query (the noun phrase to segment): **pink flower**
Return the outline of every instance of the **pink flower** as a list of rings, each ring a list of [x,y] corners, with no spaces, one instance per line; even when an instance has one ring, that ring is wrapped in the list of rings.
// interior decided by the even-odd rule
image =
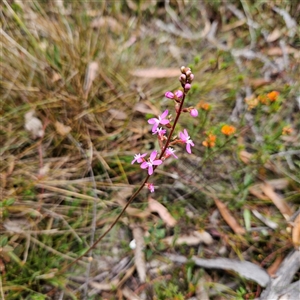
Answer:
[[[197,117],[198,115],[198,110],[194,108],[190,110],[190,115],[193,117]]]
[[[178,157],[173,153],[177,150],[172,149],[174,148],[169,147],[168,149],[167,147],[165,154],[165,158],[167,158],[171,156],[171,154],[174,158],[178,159]]]
[[[135,154],[134,156],[134,160],[130,163],[133,164],[136,162],[141,163],[146,160],[143,158],[148,154],[146,153],[142,154]]]
[[[152,130],[152,132],[155,132],[159,124],[160,124],[164,125],[169,124],[169,120],[167,119],[166,118],[168,114],[168,110],[165,110],[162,114],[162,115],[157,118],[152,118],[148,120],[148,123],[153,125]]]
[[[186,129],[184,129],[184,133],[180,132],[179,131],[180,141],[186,143],[186,150],[190,155],[191,153],[191,146],[194,146],[194,144],[192,140],[190,138]]]
[[[166,130],[161,128],[162,127],[158,128],[152,133],[154,134],[158,134],[159,138],[162,140],[163,137],[166,132]]]
[[[174,94],[172,92],[168,91],[165,93],[165,97],[169,99],[173,99],[174,98]]]
[[[145,161],[141,164],[141,168],[144,169],[148,168],[148,174],[151,175],[152,175],[153,171],[153,165],[156,166],[162,164],[162,160],[156,160],[157,152],[155,149],[150,155],[149,161]]]
[[[183,97],[183,92],[180,90],[178,90],[175,92],[175,96],[180,99]]]
[[[149,190],[152,194],[153,193],[155,189],[154,190],[154,186],[153,183],[145,183],[145,185]]]

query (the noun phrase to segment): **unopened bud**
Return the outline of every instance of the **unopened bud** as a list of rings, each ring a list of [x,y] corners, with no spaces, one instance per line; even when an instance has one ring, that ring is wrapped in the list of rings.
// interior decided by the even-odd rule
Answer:
[[[193,117],[197,117],[198,115],[198,110],[194,108],[190,110],[190,115]]]
[[[192,72],[189,77],[189,81],[191,84],[194,79],[194,75]]]
[[[180,108],[180,104],[178,103],[175,104],[175,109],[176,113],[178,113]]]
[[[180,69],[182,74],[183,72],[184,74],[185,68],[185,66],[182,66]]]
[[[172,92],[168,91],[165,93],[165,97],[171,99],[175,98],[174,97],[174,94]]]
[[[186,85],[185,83],[184,89],[186,92],[190,90],[191,88],[191,84],[187,83]]]
[[[183,97],[183,92],[180,90],[178,90],[175,92],[175,96],[180,99]]]
[[[183,83],[186,83],[186,75],[185,74],[181,74],[180,78],[179,76],[179,81]]]
[[[191,70],[187,70],[186,73],[187,78],[188,77],[192,74]]]

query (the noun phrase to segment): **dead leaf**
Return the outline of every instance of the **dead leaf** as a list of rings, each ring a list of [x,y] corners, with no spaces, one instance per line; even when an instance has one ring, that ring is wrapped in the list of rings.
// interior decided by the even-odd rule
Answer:
[[[294,224],[292,232],[292,240],[295,247],[295,248],[299,248],[300,244],[300,215],[299,213],[294,222]]]
[[[111,115],[113,119],[119,120],[123,120],[127,119],[128,115],[127,117],[127,114],[123,111],[115,109],[109,109],[108,111]]]
[[[266,79],[262,78],[252,78],[254,79],[249,79],[249,83],[254,89],[265,85],[270,84],[271,80]]]
[[[141,298],[135,293],[130,289],[128,289],[130,288],[126,286],[122,289],[122,293],[125,298],[131,300],[141,300]]]
[[[134,70],[130,72],[133,76],[149,78],[167,78],[180,76],[180,70],[177,68],[150,68],[146,69],[140,69]]]
[[[246,232],[244,228],[240,226],[227,208],[226,205],[219,200],[215,198],[214,199],[214,200],[223,218],[226,222],[236,234],[245,234],[245,232]]]
[[[175,241],[175,245],[180,245],[185,244],[189,246],[195,246],[201,244],[199,243],[204,243],[208,245],[212,243],[213,241],[212,237],[211,236],[208,232],[204,231],[195,231],[188,235],[182,235],[178,237],[176,236],[171,236],[164,239],[162,241],[169,245],[173,245]]]
[[[141,112],[139,113],[146,114],[154,114],[153,110],[145,103],[144,102],[141,102],[137,103],[134,107],[134,111]]]
[[[265,183],[261,185],[261,188],[265,195],[271,199],[275,205],[286,219],[288,219],[292,214],[291,208],[288,205],[282,197],[274,191],[274,189],[270,184],[266,183]]]
[[[255,184],[249,187],[249,192],[253,195],[259,199],[264,200],[269,200],[269,196],[268,198],[264,193],[261,188],[261,184]]]
[[[112,200],[119,204],[122,208],[126,205],[126,198],[130,197],[133,193],[133,188],[131,187],[125,187],[116,193]],[[130,207],[129,206],[126,210],[126,212],[128,215],[144,219],[151,215],[150,211],[148,210],[146,210],[142,211],[141,209]]]
[[[278,28],[275,28],[267,37],[267,39],[266,37],[267,42],[273,42],[277,40],[277,39],[281,37],[282,33],[281,32]]]
[[[251,161],[251,159],[253,155],[245,150],[243,150],[239,152],[239,156],[242,161],[246,164],[249,164]]]
[[[260,285],[264,287],[270,282],[270,277],[264,269],[257,265],[253,263],[246,261],[240,261],[233,259],[222,258],[210,259],[205,259],[194,256],[190,258],[186,258],[185,256],[170,254],[165,255],[172,261],[183,264],[187,263],[190,260],[194,262],[197,266],[205,268],[214,269],[218,269],[231,270],[248,279],[252,280],[256,282]]]
[[[283,260],[283,256],[278,256],[275,260],[267,270],[268,274],[272,277],[275,277],[276,275],[276,273]]]
[[[167,208],[153,198],[149,197],[148,202],[148,207],[151,212],[155,212],[158,213],[161,218],[168,226],[173,227],[175,226],[177,222],[171,215],[168,211]]]
[[[41,121],[41,120],[36,117],[35,116],[35,112],[34,110],[30,110],[30,111],[26,113],[24,117],[25,119],[25,129],[31,133],[34,139],[36,138],[40,138],[44,136],[44,132],[43,125]]]
[[[144,283],[146,280],[146,271],[145,254],[144,250],[145,246],[144,239],[144,233],[142,228],[140,227],[134,227],[132,231],[136,246],[135,249],[135,264],[138,275],[141,283]]]
[[[122,30],[122,25],[118,23],[118,21],[112,17],[107,16],[103,16],[93,20],[91,23],[91,27],[94,29],[100,28],[103,27],[108,27],[112,32],[116,33],[120,33]]]
[[[84,94],[86,98],[88,94],[93,82],[95,79],[97,75],[99,66],[97,62],[93,61],[88,64],[88,66],[86,70],[84,83],[83,88]]]
[[[67,126],[57,121],[54,124],[55,128],[57,133],[62,136],[66,136],[71,130],[71,127],[69,126]]]

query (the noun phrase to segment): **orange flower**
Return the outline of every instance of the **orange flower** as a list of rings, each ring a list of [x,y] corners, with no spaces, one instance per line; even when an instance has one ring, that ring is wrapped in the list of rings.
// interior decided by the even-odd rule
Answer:
[[[287,126],[283,127],[282,131],[282,135],[290,135],[293,131],[293,130],[290,126]]]
[[[236,128],[234,126],[228,125],[224,125],[221,129],[221,131],[223,134],[228,136],[234,134],[236,132]]]
[[[269,93],[268,92],[267,96],[271,102],[275,102],[277,100],[280,93],[277,91],[273,91]]]
[[[197,104],[197,108],[207,111],[211,109],[211,105],[207,103],[201,101]]]
[[[211,148],[215,146],[216,136],[212,134],[208,134],[208,136],[202,143],[202,145],[206,147]]]

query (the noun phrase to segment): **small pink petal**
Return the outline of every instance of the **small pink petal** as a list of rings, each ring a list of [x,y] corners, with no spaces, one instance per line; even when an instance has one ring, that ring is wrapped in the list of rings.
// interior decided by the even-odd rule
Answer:
[[[152,161],[156,158],[157,154],[157,151],[154,150],[154,152],[153,150],[150,156],[150,160]]]
[[[162,160],[155,160],[154,162],[153,160],[153,165],[158,165],[162,164]]]
[[[143,162],[140,166],[143,170],[144,169],[148,168],[148,163],[147,162]]]
[[[190,155],[191,153],[191,147],[189,143],[187,143],[186,146],[186,150]]]
[[[154,124],[158,121],[156,121],[157,119],[156,118],[152,118],[148,120],[148,123],[150,124]]]
[[[153,167],[150,165],[148,169],[148,174],[151,175],[153,174]]]
[[[169,124],[169,120],[165,119],[161,120],[160,123],[164,125]]]
[[[162,113],[161,118],[164,119],[168,114],[168,110],[166,110]]]

